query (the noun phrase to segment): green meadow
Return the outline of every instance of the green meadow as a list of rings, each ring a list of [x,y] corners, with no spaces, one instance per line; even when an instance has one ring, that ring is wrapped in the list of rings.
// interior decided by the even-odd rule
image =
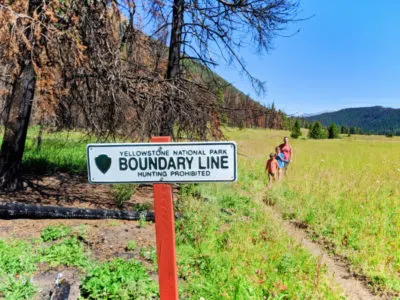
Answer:
[[[367,276],[373,289],[399,293],[400,291],[400,138],[389,138],[382,136],[345,136],[340,139],[328,140],[291,139],[290,143],[294,150],[294,157],[286,178],[267,193],[268,202],[276,205],[285,217],[300,221],[308,226],[310,236],[329,245],[332,252],[340,255],[348,260],[352,271]],[[290,133],[266,130],[227,130],[226,134],[229,139],[237,141],[241,152],[241,169],[252,170],[252,174],[261,174],[268,153],[281,142],[282,136]],[[254,181],[247,179],[250,191]]]
[[[370,136],[353,136],[335,140],[314,140],[302,139],[290,141],[294,150],[294,160],[284,180],[275,184],[271,190],[266,191],[267,179],[264,169],[267,156],[288,132],[282,131],[243,129],[225,129],[226,139],[237,141],[239,178],[235,183],[182,185],[175,203],[182,216],[176,223],[176,239],[180,297],[186,299],[343,299],[341,290],[333,284],[324,267],[309,253],[297,245],[284,231],[265,202],[279,210],[283,216],[306,224],[311,238],[322,241],[329,245],[331,251],[347,259],[353,272],[367,276],[372,287],[377,290],[396,293],[400,292],[400,218],[400,162],[399,157],[400,139]],[[140,296],[144,299],[157,298],[155,284],[149,276],[156,266],[147,269],[137,261],[115,260],[101,263],[92,260],[88,249],[78,240],[79,234],[72,229],[61,227],[44,230],[41,240],[33,241],[0,240],[0,282],[0,295],[10,299],[30,299],[36,290],[29,279],[36,271],[39,263],[54,266],[64,265],[79,268],[82,274],[82,297],[95,299],[109,290],[105,283],[114,281],[110,268],[121,273],[123,279],[109,297],[133,296],[134,291],[128,282],[130,278],[142,287]],[[37,147],[37,127],[29,132],[23,169],[44,174],[67,172],[84,174],[86,169],[85,144],[96,141],[78,132],[44,133],[41,148]]]

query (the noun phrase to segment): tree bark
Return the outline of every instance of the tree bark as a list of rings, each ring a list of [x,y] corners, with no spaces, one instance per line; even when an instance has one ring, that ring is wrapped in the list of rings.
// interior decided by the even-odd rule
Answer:
[[[26,61],[22,67],[19,77],[14,82],[11,95],[7,102],[5,125],[5,130],[0,155],[0,188],[4,190],[16,190],[22,188],[22,182],[20,179],[20,171],[30,117],[36,82],[34,69],[31,61]]]
[[[23,46],[21,47],[21,58],[19,64],[20,68],[20,72],[13,84],[11,94],[6,102],[4,122],[5,130],[0,152],[0,189],[10,191],[22,189],[23,185],[20,177],[21,165],[32,107],[36,83],[36,75],[32,61],[32,54],[36,49],[30,50]],[[27,15],[33,16],[35,11],[41,10],[42,0],[29,0]],[[24,33],[28,41],[31,39],[31,30],[27,28]]]
[[[173,10],[172,25],[170,42],[169,49],[168,65],[167,69],[166,78],[169,79],[174,79],[180,76],[180,62],[181,54],[182,34],[182,30],[184,22],[184,8],[185,0],[174,0]],[[173,128],[175,117],[173,116],[173,112],[170,112],[170,106],[167,100],[163,106],[163,117],[161,121],[160,128],[160,136],[173,136]]]
[[[172,79],[177,77],[180,73],[180,57],[182,38],[182,30],[184,22],[184,0],[174,0],[173,13],[171,35],[169,49],[168,67],[166,77],[168,79]]]
[[[117,210],[95,209],[76,208],[72,207],[50,206],[45,206],[39,205],[18,203],[14,202],[10,203],[0,202],[0,219],[16,219],[20,218],[39,219],[113,219],[136,220],[140,220],[141,216],[145,218],[148,221],[155,221],[154,212],[148,211],[129,211]],[[179,213],[175,213],[175,218],[179,217]]]

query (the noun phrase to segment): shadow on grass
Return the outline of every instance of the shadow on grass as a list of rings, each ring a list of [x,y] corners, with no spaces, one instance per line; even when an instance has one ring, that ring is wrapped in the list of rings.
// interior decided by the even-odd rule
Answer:
[[[47,158],[43,157],[31,157],[28,159],[23,161],[22,166],[22,172],[28,176],[48,176],[55,175],[59,173],[67,173],[73,175],[86,175],[87,173],[86,164],[83,165],[74,161],[60,161],[56,163],[51,161]]]

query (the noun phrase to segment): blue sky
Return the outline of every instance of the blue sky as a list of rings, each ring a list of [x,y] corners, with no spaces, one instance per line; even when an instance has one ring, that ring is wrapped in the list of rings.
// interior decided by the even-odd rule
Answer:
[[[308,20],[289,25],[288,34],[300,29],[299,33],[289,38],[280,37],[274,40],[274,49],[268,54],[259,55],[253,51],[251,47],[241,49],[240,54],[245,60],[251,73],[266,83],[267,95],[257,96],[248,80],[233,66],[221,65],[215,70],[224,78],[266,106],[274,101],[276,106],[289,114],[313,113],[337,110],[342,108],[380,105],[389,107],[400,108],[400,1],[394,0],[373,1],[369,0],[356,0],[352,1],[338,0],[331,1],[319,0],[302,0],[300,17],[315,16]]]

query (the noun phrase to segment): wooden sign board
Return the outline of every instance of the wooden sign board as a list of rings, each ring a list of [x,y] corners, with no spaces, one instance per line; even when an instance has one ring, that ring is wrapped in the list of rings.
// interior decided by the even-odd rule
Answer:
[[[90,183],[173,183],[196,182],[231,182],[237,180],[237,154],[235,142],[204,142],[200,143],[150,143],[114,144],[87,144],[88,179]]]

